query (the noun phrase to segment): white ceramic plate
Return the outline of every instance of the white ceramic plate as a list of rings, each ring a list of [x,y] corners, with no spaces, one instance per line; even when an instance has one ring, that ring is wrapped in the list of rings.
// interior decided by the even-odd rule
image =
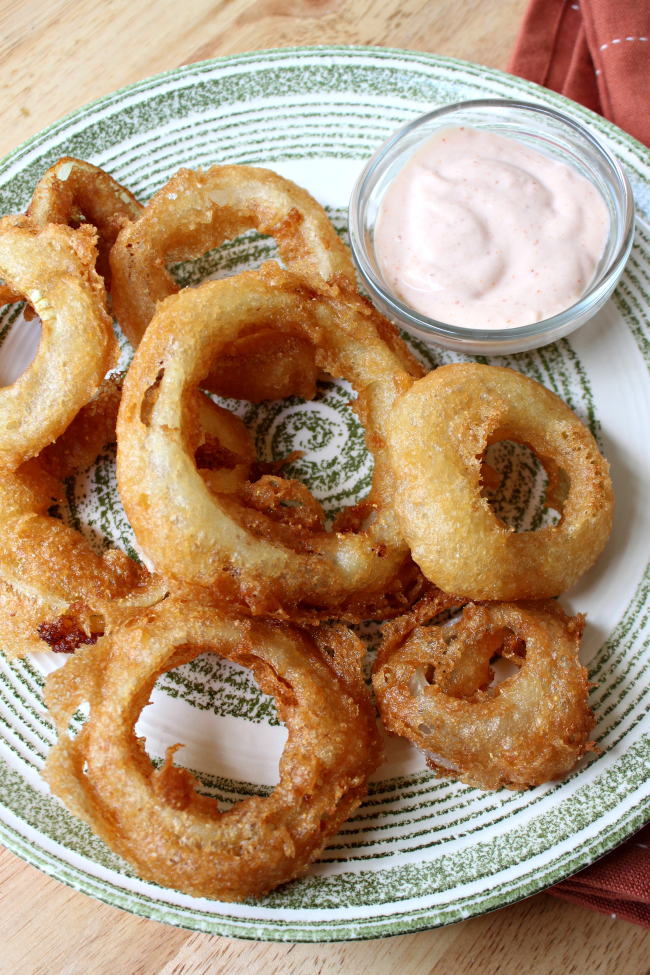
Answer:
[[[614,533],[598,563],[562,601],[567,609],[589,613],[582,655],[595,684],[591,701],[599,716],[595,736],[602,753],[580,764],[566,780],[526,792],[487,793],[433,777],[416,751],[400,739],[388,742],[388,761],[373,778],[368,798],[305,877],[260,900],[234,905],[193,898],[142,881],[49,794],[38,774],[54,735],[41,701],[44,675],[63,661],[48,652],[14,664],[0,658],[0,838],[5,846],[55,878],[115,906],[175,925],[245,938],[308,941],[379,937],[445,924],[503,906],[555,883],[602,855],[650,819],[649,617],[650,495],[650,235],[642,221],[626,273],[614,297],[595,320],[555,346],[498,360],[531,375],[559,393],[590,426],[610,461],[617,501]],[[268,166],[304,185],[326,206],[342,234],[350,188],[363,163],[395,128],[432,107],[457,100],[498,95],[545,102],[575,116],[605,139],[628,170],[642,220],[650,208],[650,155],[640,144],[585,109],[512,76],[428,55],[388,50],[323,48],[254,53],[182,68],[115,93],[75,113],[30,140],[0,163],[1,212],[24,210],[39,176],[62,154],[75,155],[105,167],[145,202],[179,167],[235,162]],[[209,654],[162,678],[139,724],[154,758],[175,741],[187,743],[176,758],[195,771],[204,791],[228,805],[241,796],[271,790],[285,735],[272,707],[245,672]],[[315,403],[290,400],[255,406],[231,403],[255,433],[260,456],[270,460],[298,447],[308,452],[295,468],[330,512],[363,496],[369,484],[370,466],[358,425],[348,410],[345,383],[323,383]],[[113,453],[107,450],[94,467],[67,483],[68,518],[99,548],[115,543],[131,553],[133,540],[116,492]],[[523,452],[503,444],[500,459],[508,475],[501,511],[520,528],[533,527],[550,516],[542,507],[542,478]],[[268,240],[249,235],[176,272],[182,284],[238,271],[276,253]],[[38,339],[37,323],[25,324],[19,306],[5,308],[0,319],[0,382],[12,381],[32,358]],[[377,642],[377,626],[365,623],[359,629],[372,651]],[[415,349],[432,367],[455,356]]]

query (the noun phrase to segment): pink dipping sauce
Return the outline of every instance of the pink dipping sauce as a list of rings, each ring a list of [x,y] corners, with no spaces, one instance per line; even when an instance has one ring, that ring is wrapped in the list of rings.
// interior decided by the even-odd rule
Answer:
[[[547,319],[574,304],[590,284],[607,239],[611,219],[599,191],[574,169],[511,139],[466,126],[441,130],[420,148],[391,183],[381,203],[375,230],[375,247],[379,266],[389,287],[412,309],[440,322],[469,327],[499,329],[522,326]]]

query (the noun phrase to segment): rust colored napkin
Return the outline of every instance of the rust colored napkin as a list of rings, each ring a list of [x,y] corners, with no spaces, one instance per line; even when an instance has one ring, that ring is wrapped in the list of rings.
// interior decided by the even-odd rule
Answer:
[[[507,70],[566,96],[601,114],[650,147],[650,3],[646,0],[530,0]]]
[[[614,851],[579,873],[548,890],[550,894],[605,914],[609,914],[650,929],[650,826],[646,826]]]
[[[530,0],[507,70],[562,94],[603,115],[650,147],[650,3],[646,0]],[[548,890],[553,895],[603,913],[613,915],[650,929],[650,826],[647,826],[620,847],[585,870]]]

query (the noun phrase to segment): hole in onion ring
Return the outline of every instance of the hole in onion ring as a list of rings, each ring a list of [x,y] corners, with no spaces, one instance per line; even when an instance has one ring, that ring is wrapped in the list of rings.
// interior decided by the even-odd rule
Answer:
[[[27,369],[35,358],[41,339],[41,320],[37,315],[29,320],[26,314],[28,306],[24,301],[4,308],[0,323],[0,388],[11,386]]]
[[[540,461],[528,446],[508,440],[503,440],[492,444],[486,449],[482,471],[482,496],[486,498],[497,517],[508,526],[518,532],[535,531],[544,526],[558,524],[561,516],[561,505],[568,493],[568,485],[562,479],[561,490],[548,497],[549,479]],[[552,508],[551,501],[559,507]],[[558,480],[564,472],[560,470]]]
[[[502,631],[503,639],[502,645],[490,660],[490,667],[493,677],[487,689],[488,695],[494,695],[496,688],[506,680],[514,676],[518,673],[526,658],[526,646],[525,641],[518,637],[510,627],[504,627]]]
[[[501,656],[497,656],[490,661],[490,666],[494,674],[494,676],[488,688],[492,690],[505,680],[515,675],[519,672],[519,667],[512,659],[508,659]]]
[[[154,382],[146,391],[143,397],[140,413],[140,420],[145,426],[149,426],[153,409],[157,400],[160,384],[164,375],[164,368],[161,367]]]
[[[183,742],[173,757],[174,772],[170,778],[170,784],[178,773],[189,769],[196,777],[196,793],[218,799],[220,811],[227,811],[237,801],[234,795],[219,789],[217,782],[224,779],[242,783],[242,791],[265,798],[279,781],[279,763],[287,738],[287,729],[279,718],[274,698],[260,689],[247,667],[224,659],[208,650],[191,661],[165,672],[158,678],[148,704],[142,711],[135,730],[145,740],[145,750],[154,768],[160,772],[171,747]],[[237,746],[233,748],[233,727],[244,717],[247,722],[245,741],[237,737]],[[178,738],[180,726],[184,728],[182,738]]]

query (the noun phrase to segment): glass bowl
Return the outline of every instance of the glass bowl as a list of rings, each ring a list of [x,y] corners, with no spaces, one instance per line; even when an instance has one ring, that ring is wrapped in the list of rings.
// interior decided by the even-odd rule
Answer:
[[[452,104],[423,115],[399,129],[375,153],[363,170],[352,191],[349,210],[349,234],[352,253],[363,281],[374,303],[389,319],[426,344],[468,353],[491,354],[511,353],[544,346],[572,332],[593,316],[609,298],[622,273],[631,249],[634,231],[634,208],[632,192],[624,171],[612,153],[587,129],[562,113],[537,104],[499,99],[483,99]],[[552,317],[525,326],[500,329],[484,329],[448,324],[429,318],[409,307],[393,292],[380,271],[375,252],[374,229],[380,205],[388,186],[422,144],[441,128],[466,125],[513,139],[574,168],[598,189],[608,209],[610,217],[609,235],[591,283],[576,303]]]

